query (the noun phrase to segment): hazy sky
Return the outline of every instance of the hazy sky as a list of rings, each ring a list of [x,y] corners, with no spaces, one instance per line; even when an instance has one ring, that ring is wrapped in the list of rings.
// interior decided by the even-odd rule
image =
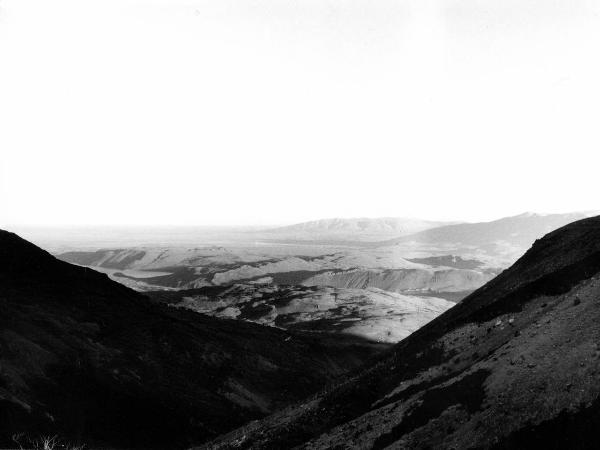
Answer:
[[[600,208],[600,135],[600,1],[557,0],[0,0],[0,224],[254,224],[283,223],[337,216],[410,216],[437,219],[483,220],[530,210],[549,212]]]

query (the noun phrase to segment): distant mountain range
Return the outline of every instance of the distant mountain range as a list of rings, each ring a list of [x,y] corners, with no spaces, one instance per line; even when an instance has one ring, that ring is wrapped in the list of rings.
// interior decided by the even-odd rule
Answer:
[[[595,215],[591,212],[578,212],[559,214],[543,214],[528,212],[515,216],[502,218],[494,221],[474,223],[456,221],[452,222],[432,221],[409,218],[337,218],[312,221],[255,232],[280,238],[301,240],[362,241],[371,242],[375,245],[391,245],[398,243],[411,241],[430,244],[459,243],[481,247],[502,241],[527,248],[534,240],[559,227],[577,220]]]
[[[369,244],[377,248],[388,248],[395,247],[400,251],[406,249],[438,249],[429,256],[442,256],[446,254],[458,255],[462,257],[495,261],[494,265],[498,267],[506,267],[520,257],[535,241],[551,231],[578,220],[590,217],[590,213],[580,212],[561,214],[546,214],[528,213],[487,222],[454,224],[430,229],[409,235]]]
[[[412,242],[423,244],[443,245],[448,244],[460,244],[466,246],[475,246],[481,248],[487,248],[499,243],[506,243],[520,247],[529,247],[534,241],[547,233],[567,224],[590,216],[586,213],[576,212],[563,214],[548,214],[526,213],[520,215],[503,218],[489,222],[452,224],[428,229],[392,240],[376,243],[381,246],[392,245],[399,243]]]
[[[264,234],[271,234],[292,239],[338,239],[361,240],[369,241],[401,236],[457,222],[430,221],[410,218],[387,217],[385,218],[335,218],[312,221],[271,229],[263,230]]]
[[[286,410],[241,428],[203,447],[212,450],[233,448],[256,449],[291,448],[321,450],[336,448],[401,449],[598,449],[600,420],[600,388],[597,381],[600,365],[600,216],[579,221],[552,232],[535,243],[530,250],[511,267],[457,305],[402,341],[376,363]],[[510,230],[515,221],[545,222],[549,218],[524,216],[496,224],[500,230]],[[466,234],[453,234],[466,240]]]

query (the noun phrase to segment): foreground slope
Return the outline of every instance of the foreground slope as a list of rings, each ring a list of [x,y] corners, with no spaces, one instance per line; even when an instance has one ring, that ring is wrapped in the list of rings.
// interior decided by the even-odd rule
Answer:
[[[445,449],[486,448],[598,448],[600,418],[600,217],[583,220],[554,231],[539,241],[508,270],[429,324],[399,343],[390,354],[362,373],[300,404],[236,431],[210,444],[208,448],[289,448],[294,446],[313,449],[337,448],[440,448]]]
[[[179,448],[199,443],[251,420],[262,416],[311,393],[347,370],[357,366],[373,352],[375,345],[348,337],[318,337],[246,323],[215,319],[189,311],[151,303],[149,299],[92,270],[65,263],[11,233],[0,231],[0,447],[10,446],[13,433],[24,433],[34,438],[44,434],[61,436],[71,441],[114,448]]]

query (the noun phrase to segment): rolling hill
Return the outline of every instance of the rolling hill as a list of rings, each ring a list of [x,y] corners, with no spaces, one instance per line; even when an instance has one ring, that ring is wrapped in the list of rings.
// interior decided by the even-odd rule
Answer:
[[[469,292],[493,278],[499,270],[484,267],[480,261],[468,260],[473,268],[450,267],[460,265],[461,258],[449,256],[410,261],[393,252],[363,251],[328,253],[328,249],[315,256],[297,255],[273,255],[244,252],[237,253],[224,247],[203,247],[188,249],[153,248],[109,249],[61,253],[57,258],[71,263],[90,267],[108,274],[112,279],[135,289],[144,291],[162,289],[192,289],[210,286],[223,286],[265,279],[276,285],[301,285],[359,289],[373,287],[390,291],[417,295],[421,292]]]
[[[600,216],[579,221],[559,229],[536,241],[530,250],[511,267],[448,311],[398,344],[375,364],[314,396],[267,418],[239,429],[208,444],[205,448],[271,449],[296,447],[303,449],[387,448],[410,449],[513,449],[534,448],[557,449],[590,449],[599,447],[600,387],[597,381],[600,371]]]

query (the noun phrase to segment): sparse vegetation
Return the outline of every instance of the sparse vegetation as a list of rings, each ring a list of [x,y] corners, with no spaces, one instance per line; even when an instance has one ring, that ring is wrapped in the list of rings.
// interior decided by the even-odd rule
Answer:
[[[12,434],[12,441],[22,450],[83,450],[87,447],[84,445],[77,445],[69,443],[65,440],[61,439],[58,435],[44,435],[36,437],[32,437],[22,432]]]

